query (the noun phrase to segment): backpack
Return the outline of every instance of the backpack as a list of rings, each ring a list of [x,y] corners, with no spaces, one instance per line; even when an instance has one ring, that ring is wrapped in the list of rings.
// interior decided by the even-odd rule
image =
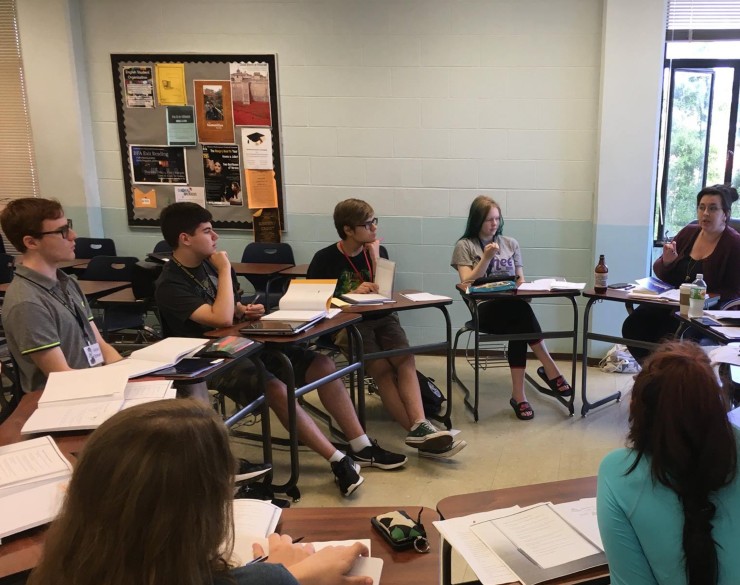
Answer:
[[[429,378],[417,370],[417,375],[420,388],[423,408],[426,417],[437,415],[442,408],[443,404],[446,400],[442,392],[436,385],[434,379]]]

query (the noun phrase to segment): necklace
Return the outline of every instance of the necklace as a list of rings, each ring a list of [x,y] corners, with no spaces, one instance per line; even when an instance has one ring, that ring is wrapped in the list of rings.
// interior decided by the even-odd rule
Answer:
[[[687,268],[685,278],[685,283],[692,283],[695,275],[691,275],[692,271],[702,259],[695,260],[689,256],[687,264]]]

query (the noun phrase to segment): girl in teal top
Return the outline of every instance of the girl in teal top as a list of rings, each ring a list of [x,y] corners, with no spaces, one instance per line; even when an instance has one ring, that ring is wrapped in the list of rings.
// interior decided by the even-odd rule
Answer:
[[[736,462],[740,433],[727,419],[727,402],[706,354],[695,344],[688,342],[671,342],[661,347],[651,356],[635,379],[630,408],[629,448],[611,452],[602,462],[599,470],[597,500],[597,517],[609,565],[612,585],[737,585],[740,581],[740,481],[736,472]]]

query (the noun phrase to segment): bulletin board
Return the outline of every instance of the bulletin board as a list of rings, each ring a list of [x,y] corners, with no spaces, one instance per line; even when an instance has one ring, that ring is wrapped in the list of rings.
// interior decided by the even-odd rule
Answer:
[[[201,204],[213,214],[213,227],[251,230],[271,225],[279,230],[284,226],[284,207],[276,55],[111,54],[111,60],[128,221],[130,226],[157,226],[161,209],[176,201],[191,201]]]

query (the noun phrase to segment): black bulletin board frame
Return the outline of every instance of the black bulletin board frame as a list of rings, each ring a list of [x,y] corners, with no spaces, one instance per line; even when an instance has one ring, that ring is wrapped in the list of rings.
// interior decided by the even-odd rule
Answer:
[[[267,63],[269,82],[270,124],[272,135],[273,164],[278,202],[278,213],[281,229],[285,227],[281,140],[278,95],[276,54],[218,55],[192,54],[111,54],[111,62],[118,128],[128,221],[129,226],[159,226],[158,213],[167,203],[174,201],[174,187],[166,185],[157,188],[164,194],[161,198],[158,191],[156,217],[139,217],[134,202],[134,185],[128,146],[139,142],[129,142],[127,118],[138,116],[143,109],[126,107],[124,90],[123,67],[134,66],[151,66],[153,71],[156,63],[173,63],[184,64],[187,71],[190,64],[198,67],[200,71],[208,71],[210,66],[213,70],[223,71],[223,66],[237,62]],[[253,210],[247,208],[247,186],[244,180],[244,166],[239,164],[243,187],[242,192],[244,203],[240,210],[228,210],[229,217],[223,218],[218,209],[209,209],[214,215],[213,226],[220,229],[252,230],[253,226],[251,219]],[[158,104],[157,85],[154,78],[154,110],[161,110],[162,123],[165,127],[166,111],[164,106]],[[188,185],[193,186],[204,186],[204,178],[191,171],[188,175]],[[201,144],[198,140],[197,147],[187,149],[188,156],[202,159]],[[188,105],[193,105],[193,88],[186,73],[186,88],[188,96]],[[224,79],[223,74],[215,74],[207,79]],[[244,217],[234,217],[241,212]],[[244,161],[240,146],[241,160]]]

